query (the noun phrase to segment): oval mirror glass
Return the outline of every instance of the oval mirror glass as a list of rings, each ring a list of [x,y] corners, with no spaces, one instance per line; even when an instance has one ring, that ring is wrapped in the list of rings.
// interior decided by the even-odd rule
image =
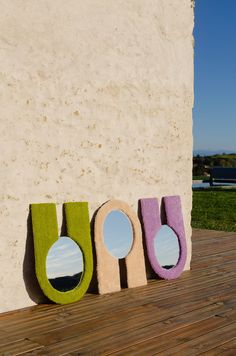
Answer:
[[[110,254],[119,259],[126,257],[130,251],[132,247],[133,241],[133,231],[131,223],[128,217],[124,213],[119,210],[114,210],[109,213],[106,218],[104,224],[103,228],[104,238],[104,243],[106,247]]]
[[[162,227],[156,235],[154,241],[154,243],[155,255],[157,259],[159,264],[164,268],[169,269],[175,266],[177,263],[179,259],[180,251],[179,241],[177,236],[173,230],[168,226],[167,225],[163,225]]]
[[[81,281],[84,268],[82,251],[79,247],[73,240],[68,237],[60,237],[53,245],[50,249],[47,256],[46,263],[46,270],[48,279],[52,286],[59,291],[64,292],[74,289]]]

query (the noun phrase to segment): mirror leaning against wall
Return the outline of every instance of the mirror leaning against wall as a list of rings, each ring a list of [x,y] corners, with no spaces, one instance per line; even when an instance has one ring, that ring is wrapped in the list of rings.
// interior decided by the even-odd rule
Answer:
[[[46,261],[46,268],[48,280],[55,289],[59,291],[64,292],[74,289],[81,282],[84,269],[83,256],[82,252],[78,245],[71,239],[65,236],[62,236],[53,244],[48,253]],[[123,259],[128,255],[132,247],[133,241],[133,231],[131,223],[126,214],[119,210],[114,210],[108,214],[104,222],[104,244],[111,255],[118,259]],[[154,245],[155,255],[160,265],[161,266],[166,269],[170,269],[178,263],[180,252],[180,247],[178,237],[172,229],[166,225],[163,225],[156,235],[154,241]]]

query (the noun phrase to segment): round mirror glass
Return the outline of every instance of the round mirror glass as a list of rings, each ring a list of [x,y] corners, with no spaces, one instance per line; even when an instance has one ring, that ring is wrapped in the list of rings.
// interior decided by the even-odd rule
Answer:
[[[155,254],[159,264],[164,268],[169,269],[173,267],[177,264],[179,258],[180,250],[179,241],[177,236],[173,230],[169,227],[167,225],[163,225],[161,229],[158,232],[155,237],[154,244]]]
[[[83,255],[81,250],[77,244],[73,240],[68,237],[60,237],[53,245],[50,249],[47,256],[46,262],[46,266],[47,276],[49,281],[53,287],[59,291],[65,292],[73,289],[80,283],[82,276],[84,268],[83,261]]]
[[[131,249],[133,242],[133,231],[131,223],[128,217],[124,213],[119,210],[115,210],[110,212],[107,216],[105,220],[103,229],[104,237],[104,243],[110,254],[117,258],[121,259],[127,256]]]

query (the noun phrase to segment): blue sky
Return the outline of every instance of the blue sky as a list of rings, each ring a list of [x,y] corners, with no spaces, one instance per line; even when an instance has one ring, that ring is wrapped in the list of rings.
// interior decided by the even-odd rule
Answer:
[[[110,212],[107,216],[105,220],[103,230],[104,228],[104,242],[106,247],[110,253],[114,256],[118,258],[124,258],[129,252],[132,247],[133,241],[133,235],[132,226],[127,216],[120,211],[115,210]]]
[[[157,257],[158,261],[161,266],[172,265],[176,265],[178,261],[179,257],[179,249],[180,251],[178,239],[176,235],[172,229],[166,225],[163,225],[159,231],[156,235],[154,244],[155,254]]]
[[[194,149],[211,150],[228,150],[236,152],[236,141],[235,137],[236,127],[236,0],[196,0],[195,7],[195,28],[194,32],[195,42],[195,104],[193,113],[194,123]]]
[[[47,256],[46,263],[47,272],[48,278],[54,278],[64,276],[72,276],[75,274],[83,271],[83,256],[81,251],[73,240],[67,237],[60,237],[57,241],[51,248]]]

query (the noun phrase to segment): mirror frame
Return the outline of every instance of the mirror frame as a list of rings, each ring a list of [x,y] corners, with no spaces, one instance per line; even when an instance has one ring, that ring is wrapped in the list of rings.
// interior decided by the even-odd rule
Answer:
[[[34,242],[35,264],[36,275],[40,286],[45,295],[51,300],[59,304],[68,304],[80,300],[88,289],[93,273],[93,259],[89,217],[88,208],[88,203],[84,202],[70,202],[64,204],[65,215],[67,231],[67,236],[71,238],[80,248],[83,254],[84,266],[84,272],[81,281],[74,289],[64,292],[56,290],[51,284],[48,279],[46,269],[46,258],[49,250],[58,239],[58,227],[56,209],[56,205],[52,203],[31,204],[31,213],[33,233]]]
[[[163,198],[163,201],[165,209],[167,222],[166,224],[174,231],[178,238],[179,242],[180,251],[180,255],[178,261],[176,265],[170,269],[166,269],[162,267],[159,263],[155,254],[154,242],[156,234],[158,233],[162,226],[160,214],[159,206],[157,198],[152,198],[140,199],[141,216],[142,218],[148,257],[151,265],[156,274],[163,279],[173,279],[178,278],[181,274],[183,272],[187,257],[187,248],[184,225],[182,213],[181,202],[180,196],[168,196]]]
[[[146,285],[147,284],[146,271],[144,259],[144,253],[142,241],[142,233],[140,221],[135,213],[127,203],[119,200],[110,200],[100,207],[95,217],[94,234],[95,246],[97,261],[97,267],[98,289],[100,294],[110,293],[121,290],[120,280],[119,259],[111,255],[108,251],[104,243],[103,225],[107,215],[113,210],[121,210],[130,220],[133,231],[133,244],[128,255],[124,258],[127,272],[127,284],[129,288]]]

